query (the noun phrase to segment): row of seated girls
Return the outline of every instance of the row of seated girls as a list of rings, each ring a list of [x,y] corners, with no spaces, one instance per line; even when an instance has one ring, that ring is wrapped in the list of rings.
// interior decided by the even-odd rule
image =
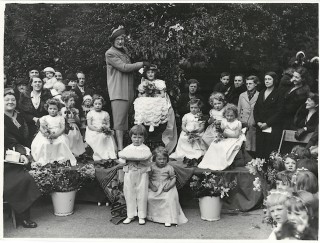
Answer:
[[[311,155],[309,150],[301,146],[297,146],[293,148],[291,153],[284,156],[280,156],[279,165],[281,171],[277,174],[276,179],[275,188],[270,190],[265,202],[267,209],[266,221],[274,227],[269,237],[270,240],[298,240],[318,240],[318,206],[319,202],[318,189],[318,168],[317,161],[311,159]]]
[[[85,152],[86,145],[80,131],[81,125],[81,121],[79,117],[79,110],[74,107],[77,96],[72,92],[68,91],[64,91],[61,98],[64,102],[64,108],[59,100],[53,98],[46,101],[46,108],[49,114],[40,118],[40,128],[31,145],[31,152],[33,157],[36,162],[44,165],[51,162],[59,160],[70,160],[71,165],[76,165],[76,158]],[[85,97],[85,107],[87,125],[85,129],[85,141],[94,151],[93,160],[110,159],[116,159],[116,147],[110,127],[110,118],[108,112],[101,110],[105,100],[100,95],[95,95],[92,99],[93,107],[88,108],[88,104],[91,99],[90,97]]]
[[[190,113],[186,114],[182,119],[182,129],[176,149],[174,153],[170,155],[170,158],[179,159],[186,157],[190,159],[196,158],[197,159],[204,156],[198,167],[201,168],[215,170],[223,170],[231,165],[242,144],[245,140],[245,136],[242,130],[241,122],[237,119],[238,115],[238,108],[232,104],[226,104],[224,94],[215,91],[209,98],[210,104],[213,108],[210,111],[210,117],[208,121],[209,125],[205,131],[205,124],[206,120],[202,118],[201,109],[203,105],[202,101],[198,99],[191,99],[189,103]]]

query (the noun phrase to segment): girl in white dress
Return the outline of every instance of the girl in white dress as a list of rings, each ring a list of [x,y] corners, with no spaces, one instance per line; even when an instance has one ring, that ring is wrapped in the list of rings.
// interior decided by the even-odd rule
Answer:
[[[188,221],[183,212],[180,205],[179,200],[178,192],[176,186],[176,178],[175,174],[174,169],[171,165],[168,165],[169,157],[167,150],[163,147],[160,146],[153,151],[153,162],[156,162],[151,166],[151,170],[149,173],[149,189],[148,196],[147,219],[159,223],[164,223],[166,227],[170,227],[172,223],[173,224],[182,224]]]
[[[225,109],[223,114],[224,118],[221,122],[221,128],[223,132],[224,139],[216,143],[215,142],[211,143],[211,144],[199,165],[198,166],[199,168],[215,170],[223,170],[232,164],[234,159],[236,155],[240,149],[242,144],[245,140],[245,136],[241,130],[242,126],[240,121],[237,120],[238,112],[237,107],[232,104],[228,104]]]
[[[212,142],[218,138],[219,134],[217,130],[220,125],[223,118],[223,113],[225,109],[226,102],[225,97],[222,93],[218,92],[213,92],[210,97],[209,100],[210,105],[213,107],[210,111],[210,117],[208,121],[209,125],[204,133],[204,134],[202,138],[207,147],[209,147]]]
[[[182,119],[182,130],[178,142],[176,149],[174,153],[170,155],[170,158],[177,159],[182,159],[186,156],[189,160],[195,158],[197,159],[201,157],[205,152],[205,145],[203,144],[202,137],[204,129],[204,121],[200,120],[201,113],[201,109],[203,105],[202,101],[198,99],[191,99],[189,103],[190,113],[185,114]],[[192,138],[198,137],[198,139],[194,139]]]
[[[76,94],[72,92],[68,91],[66,91],[62,93],[62,98],[66,106],[61,109],[61,113],[64,118],[65,118],[69,125],[70,129],[67,135],[69,140],[69,145],[71,150],[73,154],[77,157],[85,152],[85,145],[83,141],[83,138],[81,134],[79,129],[78,124],[80,124],[79,111],[78,109],[74,108],[75,104],[75,100],[78,98]]]
[[[69,147],[69,142],[67,137],[64,132],[65,128],[65,120],[62,116],[58,115],[59,109],[60,104],[58,100],[54,99],[50,99],[46,102],[46,106],[49,114],[40,118],[40,130],[34,139],[31,145],[31,152],[35,162],[39,163],[43,165],[50,163],[54,161],[65,160],[70,160],[71,165],[76,165],[76,160]]]
[[[113,136],[111,132],[107,133],[105,131],[110,130],[110,117],[108,112],[102,110],[102,107],[105,101],[104,101],[103,97],[98,95],[94,95],[93,100],[93,105],[94,109],[87,114],[87,126],[86,130],[85,139],[88,145],[92,148],[94,152],[93,157],[94,160],[101,160],[116,159],[116,147]]]

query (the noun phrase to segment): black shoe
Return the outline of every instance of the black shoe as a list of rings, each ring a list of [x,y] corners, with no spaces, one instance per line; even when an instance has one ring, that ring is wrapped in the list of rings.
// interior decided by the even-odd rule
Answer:
[[[37,226],[38,225],[34,222],[28,219],[26,219],[19,222],[24,228],[36,228]]]

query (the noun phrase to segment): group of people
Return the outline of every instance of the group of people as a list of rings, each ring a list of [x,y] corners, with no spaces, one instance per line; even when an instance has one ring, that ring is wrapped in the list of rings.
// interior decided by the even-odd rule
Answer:
[[[64,80],[62,74],[49,67],[43,70],[44,78],[40,79],[38,69],[30,70],[28,82],[17,79],[16,87],[10,87],[5,83],[4,95],[5,129],[5,150],[16,150],[21,154],[20,159],[25,165],[30,161],[44,165],[57,160],[70,160],[71,165],[75,165],[78,157],[85,153],[88,146],[93,150],[93,160],[114,160],[124,164],[124,192],[127,208],[127,217],[123,223],[128,224],[138,215],[139,224],[145,224],[145,218],[168,226],[187,222],[179,203],[174,170],[168,163],[169,159],[199,159],[199,168],[215,170],[223,170],[230,167],[242,146],[254,157],[267,159],[272,151],[278,148],[283,129],[296,129],[295,137],[299,140],[308,132],[318,133],[318,94],[311,92],[305,78],[307,72],[306,68],[299,66],[292,70],[290,83],[280,83],[277,74],[273,72],[267,72],[264,77],[264,86],[257,76],[250,75],[246,78],[241,74],[236,74],[232,83],[230,73],[222,73],[218,84],[214,87],[208,103],[212,108],[207,117],[203,108],[205,101],[198,93],[199,83],[196,79],[189,79],[188,84],[188,93],[181,95],[177,107],[172,107],[164,81],[156,79],[157,68],[146,61],[132,63],[125,47],[125,30],[121,25],[110,35],[111,48],[106,52],[107,84],[111,104],[112,118],[104,108],[105,98],[86,86],[85,74],[81,72],[69,75]],[[168,108],[166,123],[159,125],[160,130],[149,131],[140,123],[130,128],[129,135],[132,143],[125,148],[124,133],[129,130],[128,113],[136,95],[143,98],[145,90],[139,85],[137,90],[134,89],[133,71],[144,68],[144,78],[156,87],[155,97],[164,98]],[[20,165],[5,163],[4,197],[18,214],[19,219],[24,227],[36,227],[36,223],[31,221],[28,213],[31,205],[40,195],[33,180]],[[155,146],[152,152],[144,143],[147,137],[158,132],[163,146]],[[181,132],[177,143],[176,118],[181,120]],[[17,193],[16,188],[22,183],[29,188]],[[307,147],[317,146],[317,135]],[[20,177],[22,181],[12,179]],[[114,124],[111,128],[111,118]]]
[[[311,158],[310,150],[297,144],[290,153],[283,156],[275,154],[272,160],[277,161],[279,171],[276,175],[275,184],[269,192],[265,202],[267,209],[266,221],[274,227],[268,239],[277,240],[287,239],[310,240],[318,240],[318,220],[319,216],[318,207],[319,203],[318,188],[318,165],[316,160]]]

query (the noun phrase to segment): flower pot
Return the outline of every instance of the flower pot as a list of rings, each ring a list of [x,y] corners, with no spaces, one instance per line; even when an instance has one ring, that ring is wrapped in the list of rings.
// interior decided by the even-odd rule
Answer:
[[[211,221],[215,221],[220,220],[220,216],[221,212],[222,202],[220,198],[221,197],[216,197],[204,196],[206,197],[199,198],[199,203],[201,218],[203,220]]]
[[[55,192],[51,193],[52,201],[53,202],[54,214],[57,216],[67,216],[73,214],[74,205],[76,193],[76,191],[72,191],[68,192]]]

